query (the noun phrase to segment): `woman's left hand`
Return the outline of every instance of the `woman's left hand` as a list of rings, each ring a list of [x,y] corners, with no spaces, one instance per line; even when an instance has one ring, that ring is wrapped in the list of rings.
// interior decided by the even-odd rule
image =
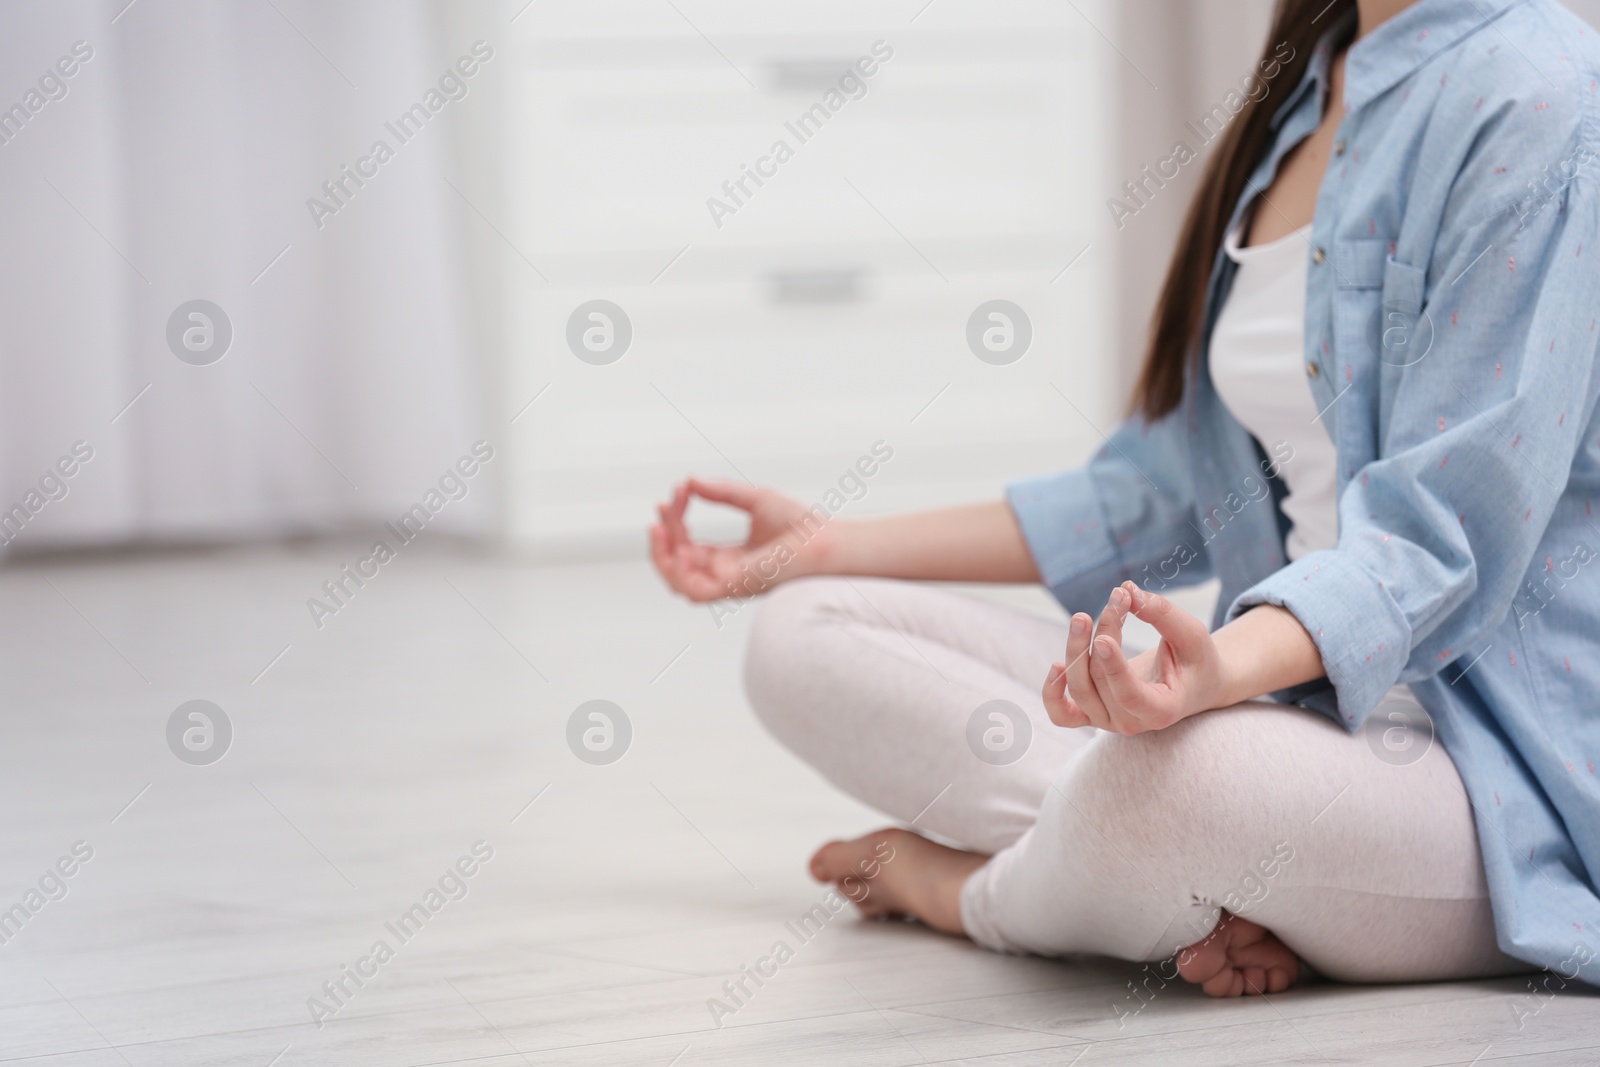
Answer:
[[[1091,726],[1127,735],[1166,728],[1186,717],[1217,706],[1218,695],[1226,691],[1223,658],[1206,624],[1159,595],[1145,591],[1130,581],[1114,589],[1097,624],[1084,612],[1072,616],[1065,661],[1054,664],[1044,684],[1043,699],[1051,720],[1062,727]],[[1162,637],[1158,647],[1128,660],[1122,651],[1122,624],[1129,612],[1153,626]]]

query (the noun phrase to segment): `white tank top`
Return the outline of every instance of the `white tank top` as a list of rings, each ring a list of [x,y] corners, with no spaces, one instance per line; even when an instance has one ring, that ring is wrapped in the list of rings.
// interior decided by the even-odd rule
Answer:
[[[1291,562],[1312,551],[1332,548],[1338,542],[1336,452],[1310,392],[1304,352],[1304,327],[1310,226],[1264,245],[1239,248],[1240,229],[1227,235],[1224,252],[1238,265],[1233,283],[1214,326],[1210,343],[1209,370],[1215,389],[1234,418],[1252,434],[1271,458],[1286,444],[1294,451],[1279,471],[1287,490],[1281,509],[1292,524],[1286,539],[1286,553]]]
[[[1304,322],[1310,225],[1268,244],[1240,249],[1238,230],[1226,237],[1225,252],[1238,266],[1233,285],[1214,326],[1208,358],[1213,385],[1232,415],[1257,439],[1270,458],[1281,441],[1293,448],[1292,457],[1279,468],[1288,491],[1281,505],[1292,525],[1286,539],[1286,554],[1291,561],[1309,552],[1336,547],[1338,530],[1336,452],[1309,389],[1304,349]],[[1374,721],[1415,727],[1426,716],[1407,685],[1393,685],[1373,714]],[[1380,735],[1387,746],[1391,736],[1410,737],[1390,731]]]

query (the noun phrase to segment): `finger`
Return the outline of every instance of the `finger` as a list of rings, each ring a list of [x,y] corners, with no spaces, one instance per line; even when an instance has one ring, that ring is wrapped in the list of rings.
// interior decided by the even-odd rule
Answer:
[[[659,523],[650,526],[648,531],[650,555],[653,563],[659,574],[671,584],[672,558],[664,528]]]
[[[1077,613],[1071,619],[1066,654],[1066,683],[1067,693],[1094,726],[1104,729],[1108,728],[1106,713],[1090,674],[1088,654],[1092,640],[1093,622],[1086,613]]]
[[[658,522],[657,526],[662,532],[664,543],[669,551],[674,551],[678,542],[674,524],[671,515],[670,504],[657,504]]]
[[[1124,585],[1113,589],[1097,622],[1097,634],[1111,637],[1120,647],[1122,640],[1123,622],[1131,610],[1133,602],[1132,595]]]
[[[731,595],[725,585],[704,572],[690,571],[681,576],[684,586],[684,595],[696,603],[704,603],[719,600],[728,599]]]
[[[679,551],[679,557],[686,569],[707,575],[722,584],[730,584],[729,577],[718,566],[718,557],[723,554],[718,547],[690,542],[683,545]]]
[[[1179,661],[1191,660],[1199,657],[1209,639],[1209,630],[1201,620],[1181,609],[1159,594],[1139,590],[1140,596],[1135,599],[1134,615],[1151,625],[1170,646]]]
[[[722,599],[735,595],[729,584],[717,575],[705,555],[709,550],[703,546],[687,545],[676,556],[679,569],[679,580],[683,587],[685,595],[697,602],[705,602]]]
[[[1110,728],[1122,733],[1134,733],[1143,731],[1147,700],[1145,684],[1134,676],[1119,643],[1106,636],[1096,636],[1092,646],[1090,661],[1091,676],[1112,724]]]
[[[662,526],[652,526],[650,533],[652,560],[666,584],[675,592],[694,602],[702,602],[725,595],[707,587],[704,576],[687,567],[683,558],[669,543],[667,534]]]
[[[745,483],[727,480],[703,481],[692,477],[687,484],[689,491],[707,500],[739,508],[748,511],[755,507],[759,499],[760,490]]]
[[[682,582],[683,566],[665,528],[658,523],[650,528],[651,552],[652,560],[660,573],[675,590],[683,593]]]
[[[728,550],[686,541],[674,542],[663,522],[650,528],[650,546],[652,561],[672,589],[694,602],[707,602],[735,596],[741,598],[750,595],[750,590],[735,584],[740,572],[736,563],[731,563]]]
[[[1041,688],[1041,696],[1048,715],[1052,722],[1056,722],[1065,708],[1065,688],[1064,665],[1053,662]]]
[[[1059,727],[1073,728],[1091,725],[1082,711],[1066,692],[1066,673],[1065,664],[1058,662],[1053,664],[1044,683],[1042,696],[1050,721]]]
[[[656,525],[662,532],[664,546],[669,553],[676,552],[678,541],[670,515],[670,503],[666,505],[657,505],[657,521]]]
[[[672,496],[672,516],[679,526],[683,524],[683,517],[690,509],[690,505],[694,500],[694,495],[690,490],[690,483],[682,481]]]
[[[676,487],[673,498],[667,508],[664,519],[675,542],[680,543],[690,542],[690,538],[684,522],[684,516],[690,500],[690,495],[687,482]]]

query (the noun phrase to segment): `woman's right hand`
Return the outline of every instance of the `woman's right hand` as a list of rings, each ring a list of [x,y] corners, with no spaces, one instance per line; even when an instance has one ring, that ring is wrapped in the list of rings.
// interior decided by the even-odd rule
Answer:
[[[650,528],[651,556],[657,570],[672,589],[694,602],[707,602],[729,597],[746,598],[764,591],[780,581],[818,572],[830,533],[826,516],[816,517],[805,505],[778,492],[733,481],[707,482],[692,478],[676,487],[672,500],[658,507],[659,521]],[[683,520],[690,501],[696,497],[746,511],[751,523],[748,537],[741,545],[713,545],[692,541]]]

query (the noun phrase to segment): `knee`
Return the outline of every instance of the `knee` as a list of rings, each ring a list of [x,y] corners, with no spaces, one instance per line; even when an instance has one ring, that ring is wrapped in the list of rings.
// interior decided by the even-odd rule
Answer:
[[[1281,794],[1294,787],[1272,754],[1270,718],[1288,713],[1273,709],[1231,709],[1194,716],[1164,730],[1130,736],[1106,734],[1098,739],[1059,777],[1055,788],[1095,826],[1158,854],[1195,850],[1196,843],[1250,840],[1270,832],[1285,807]]]
[[[793,698],[815,667],[816,634],[824,627],[840,602],[843,580],[827,578],[804,578],[781,584],[760,598],[745,650],[743,677],[746,694],[758,717],[770,727],[796,703]]]

